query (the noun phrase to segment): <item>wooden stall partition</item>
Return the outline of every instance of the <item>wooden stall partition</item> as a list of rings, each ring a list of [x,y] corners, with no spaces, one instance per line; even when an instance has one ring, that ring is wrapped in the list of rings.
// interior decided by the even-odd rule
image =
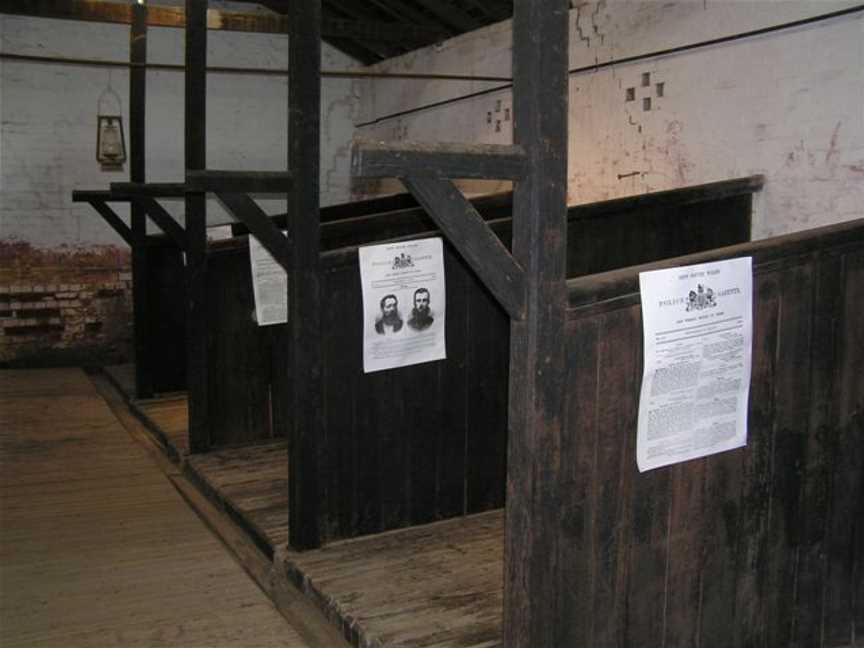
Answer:
[[[146,301],[146,308],[142,314],[136,313],[135,326],[144,333],[145,348],[135,356],[136,364],[142,364],[149,377],[152,393],[161,394],[185,390],[186,358],[186,293],[185,268],[182,251],[170,238],[163,236],[147,236],[144,254],[146,259],[144,266],[146,274],[142,283]]]
[[[286,335],[286,324],[259,327],[256,321],[248,245],[245,238],[237,243],[229,242],[212,243],[208,252],[206,286],[206,318],[209,323],[206,342],[208,361],[210,365],[207,382],[207,396],[210,410],[208,427],[209,447],[216,448],[271,440],[276,436],[286,436],[273,422],[273,409],[275,405],[274,375],[279,364],[285,361],[277,342],[279,335]]]
[[[325,435],[321,442],[326,462],[322,473],[325,479],[321,507],[325,512],[321,543],[498,508],[503,505],[506,463],[507,345],[509,320],[450,244],[443,245],[447,286],[447,360],[364,374],[362,360],[362,306],[356,247],[322,254],[323,281],[325,300],[322,322],[326,334],[323,359]]]
[[[567,422],[558,456],[559,472],[538,471],[539,505],[556,514],[555,534],[536,538],[559,565],[549,600],[530,590],[524,605],[559,609],[551,646],[685,645],[724,646],[851,646],[864,627],[864,362],[864,223],[859,221],[569,281],[567,336]],[[635,442],[643,347],[637,271],[752,255],[754,262],[754,339],[747,447],[639,474],[636,467]]]

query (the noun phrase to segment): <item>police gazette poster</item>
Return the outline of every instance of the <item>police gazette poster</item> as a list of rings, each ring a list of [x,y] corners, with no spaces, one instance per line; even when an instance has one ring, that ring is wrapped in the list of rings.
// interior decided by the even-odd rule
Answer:
[[[442,238],[427,238],[358,248],[363,301],[363,325],[364,329],[363,360],[365,373],[422,363],[446,358],[445,337],[446,297]]]
[[[253,290],[255,305],[255,317],[259,326],[263,326],[286,323],[288,312],[288,284],[287,273],[271,254],[263,246],[251,233],[248,237]]]
[[[747,415],[752,353],[752,268],[751,257],[640,273],[644,342],[644,368],[639,407],[637,438],[637,463],[640,472],[744,446],[747,439]]]

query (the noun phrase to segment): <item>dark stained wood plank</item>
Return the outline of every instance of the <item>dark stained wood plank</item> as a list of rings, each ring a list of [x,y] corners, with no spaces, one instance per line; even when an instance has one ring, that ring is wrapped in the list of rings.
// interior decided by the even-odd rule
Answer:
[[[289,243],[286,238],[254,201],[251,197],[242,193],[231,193],[217,192],[217,196],[222,203],[233,216],[245,224],[262,245],[287,272],[291,269]]]
[[[796,612],[792,621],[795,639],[801,645],[821,645],[823,601],[827,575],[827,533],[831,512],[830,495],[834,474],[834,458],[836,435],[832,430],[834,371],[838,356],[838,334],[836,323],[840,319],[841,299],[841,257],[832,254],[827,256],[816,266],[812,287],[812,299],[814,306],[812,321],[813,332],[810,347],[810,383],[808,393],[810,404],[805,443],[805,459],[800,469],[803,474],[801,493],[800,545],[798,549],[798,564]]]
[[[773,380],[774,402],[778,404],[773,425],[772,471],[771,498],[766,557],[761,566],[765,617],[764,622],[768,645],[793,645],[797,638],[797,590],[801,560],[801,531],[809,512],[801,497],[805,485],[807,460],[806,453],[810,417],[812,360],[813,262],[783,270],[779,285],[781,295],[777,340],[777,373]]]
[[[189,401],[189,443],[191,452],[203,452],[209,448],[208,374],[209,370],[207,345],[208,329],[206,296],[207,284],[206,198],[204,193],[186,193],[185,198],[185,216],[187,240],[187,368],[186,376]],[[185,167],[187,171],[206,168],[206,72],[207,50],[207,0],[186,0],[185,99]]]
[[[186,356],[186,285],[182,279],[185,272],[182,250],[173,245],[166,237],[148,236],[146,247],[146,290],[148,309],[147,319],[140,324],[146,328],[148,339],[152,342],[147,346],[146,359],[150,366],[153,394],[161,394],[183,390],[186,386],[186,368],[184,360]]]
[[[181,198],[186,195],[187,189],[185,183],[169,183],[165,182],[155,183],[149,183],[143,182],[112,182],[110,185],[111,191],[120,195],[132,197],[139,196],[143,196],[155,198]]]
[[[186,234],[182,227],[176,221],[155,199],[147,197],[133,199],[133,204],[138,203],[143,207],[146,213],[166,235],[168,235],[177,247],[184,251],[187,247],[186,242]]]
[[[197,191],[214,192],[221,194],[277,193],[285,193],[291,190],[293,182],[291,172],[263,171],[234,171],[206,169],[208,170],[194,170],[188,173],[186,179],[189,189]]]
[[[208,328],[207,351],[211,371],[207,381],[208,393],[208,432],[210,445],[214,447],[268,440],[276,434],[271,425],[271,384],[270,359],[272,350],[268,327],[260,327],[254,318],[255,309],[248,248],[236,253],[210,253],[208,260],[206,304]]]
[[[463,260],[445,242],[444,249],[445,274],[447,285],[447,317],[445,333],[448,357],[446,362],[438,364],[441,384],[440,405],[443,409],[442,425],[436,436],[436,446],[434,452],[435,474],[435,518],[439,519],[466,514],[468,459],[466,449],[469,433],[469,409],[477,401],[472,401],[470,396],[473,385],[468,381],[471,346],[473,342],[470,333],[470,310],[471,272]],[[476,429],[475,434],[483,433]]]
[[[102,217],[105,222],[129,245],[134,247],[135,239],[132,230],[104,201],[98,200],[90,200],[89,203]]]
[[[154,341],[149,331],[150,305],[148,290],[148,268],[146,211],[141,201],[133,199],[131,205],[133,298],[133,313],[135,324],[133,328],[137,398],[147,398],[153,396],[153,367],[148,351]],[[141,183],[145,181],[146,95],[146,70],[137,68],[130,73],[129,82],[130,122],[130,180]],[[133,12],[130,33],[130,63],[144,63],[147,59],[147,7],[137,7]],[[99,209],[105,219],[104,210]]]
[[[467,412],[465,469],[466,473],[466,513],[480,512],[504,505],[506,474],[507,430],[507,379],[509,367],[509,358],[506,352],[509,335],[509,318],[497,302],[469,271],[466,281],[468,292],[466,305],[468,324],[466,335],[468,341],[467,362],[465,369]]]
[[[521,319],[525,313],[525,274],[523,268],[518,265],[500,240],[492,231],[472,205],[449,180],[417,177],[404,177],[403,182],[438,225],[447,238],[466,260],[482,282],[497,299],[513,319]]]
[[[750,195],[761,190],[765,180],[764,176],[755,175],[735,179],[663,191],[653,192],[598,202],[585,205],[577,205],[574,210],[578,218],[586,218],[632,211],[657,208],[667,210],[684,205],[701,202],[721,200],[730,197],[742,195]]]
[[[292,341],[289,367],[294,377],[292,402],[293,428],[290,435],[290,528],[292,546],[298,549],[308,549],[320,546],[325,513],[321,505],[323,478],[320,473],[324,458],[321,358],[322,354],[321,340],[320,217],[320,191],[321,19],[321,0],[298,0],[289,4],[289,122],[288,167],[299,190],[289,195],[289,237],[292,243],[288,303]]]
[[[742,507],[738,520],[739,531],[736,552],[736,592],[734,614],[730,618],[733,645],[766,645],[764,585],[768,559],[771,494],[771,482],[774,475],[773,450],[776,431],[773,424],[776,413],[774,382],[777,376],[778,340],[781,296],[780,279],[776,272],[754,277],[754,315],[753,366],[750,389],[750,404],[748,418],[748,444],[742,474]]]
[[[864,436],[864,382],[861,378],[864,361],[864,331],[862,309],[864,302],[864,253],[860,248],[843,255],[842,308],[837,326],[838,340],[833,420],[836,437],[832,466],[830,517],[826,547],[828,561],[825,587],[822,628],[825,646],[854,645],[864,625],[864,603],[861,596],[864,585],[864,470],[864,454],[861,450],[861,440]]]
[[[359,140],[354,143],[352,154],[352,176],[364,177],[500,179],[518,180],[524,176],[528,160],[524,149],[516,145],[397,142],[382,142]]]
[[[511,323],[509,395],[509,437],[507,483],[506,565],[504,583],[504,644],[514,648],[558,645],[555,624],[563,616],[555,582],[560,571],[558,531],[561,522],[557,511],[541,503],[546,484],[552,485],[559,477],[561,435],[564,424],[565,401],[561,386],[566,376],[563,343],[566,302],[566,222],[568,2],[560,0],[541,3],[519,1],[514,4],[513,31],[513,76],[514,144],[524,149],[530,164],[523,179],[517,182],[514,193],[513,256],[526,273],[526,318]]]
[[[326,415],[326,442],[329,450],[326,454],[326,495],[327,511],[326,538],[347,538],[358,534],[362,504],[359,473],[369,454],[358,428],[359,410],[368,406],[359,396],[358,383],[362,374],[362,358],[357,351],[362,345],[362,323],[363,313],[360,294],[357,289],[359,279],[354,267],[343,267],[323,271],[324,293],[336,297],[325,302],[322,317],[323,326],[330,333],[323,339]]]

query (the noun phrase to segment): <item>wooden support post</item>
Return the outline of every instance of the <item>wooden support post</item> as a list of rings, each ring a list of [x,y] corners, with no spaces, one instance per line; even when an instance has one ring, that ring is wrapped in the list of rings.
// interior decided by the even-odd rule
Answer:
[[[206,195],[202,192],[186,193],[185,203],[187,247],[187,385],[189,404],[189,446],[192,453],[207,451],[209,447],[208,416],[208,373],[206,299],[207,248],[206,229]],[[185,97],[185,165],[187,171],[202,170],[206,167],[206,74],[207,42],[207,0],[186,0]]]
[[[148,349],[153,342],[150,332],[150,318],[147,283],[147,252],[146,211],[139,200],[131,199],[131,206],[133,303],[134,321],[133,329],[136,388],[136,398],[151,398],[153,394],[153,370]],[[146,181],[145,150],[146,118],[146,68],[134,64],[130,70],[130,128],[130,181],[142,183]],[[147,60],[147,6],[135,4],[132,8],[132,17],[130,35],[130,63],[143,65]]]
[[[509,421],[504,590],[504,644],[510,648],[532,648],[561,645],[556,639],[556,628],[562,621],[555,594],[559,576],[555,539],[561,537],[559,513],[553,502],[544,499],[547,484],[554,484],[559,469],[561,432],[565,423],[565,393],[566,239],[568,0],[515,0],[513,21],[514,143],[524,149],[528,157],[527,176],[514,188],[513,254],[525,272],[527,295],[525,320],[511,322]]]
[[[319,262],[320,235],[319,190],[321,27],[321,0],[293,0],[289,5],[289,152],[288,167],[297,189],[289,195],[289,238],[292,249],[290,255],[293,270],[289,282],[289,326],[291,337],[290,364],[293,411],[289,447],[289,528],[291,545],[299,550],[320,547],[323,510],[320,485],[321,459],[319,455],[323,430],[321,359],[321,308]]]

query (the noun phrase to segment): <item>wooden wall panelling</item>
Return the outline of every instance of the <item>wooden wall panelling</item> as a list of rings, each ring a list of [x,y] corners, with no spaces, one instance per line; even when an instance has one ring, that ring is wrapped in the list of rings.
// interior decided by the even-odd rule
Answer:
[[[639,474],[635,464],[636,407],[641,373],[641,333],[636,292],[569,311],[568,435],[562,442],[562,479],[548,486],[547,506],[561,512],[562,574],[557,587],[564,611],[553,644],[609,646],[641,644],[736,646],[757,645],[849,646],[862,622],[861,521],[864,517],[864,456],[862,452],[864,393],[859,374],[864,363],[862,235],[852,227],[827,228],[820,233],[789,236],[786,244],[758,242],[748,246],[756,257],[753,366],[748,447]],[[748,245],[727,255],[747,254]],[[616,375],[628,384],[609,382]]]
[[[465,379],[469,406],[468,411],[466,453],[466,512],[470,513],[483,511],[504,506],[506,476],[507,414],[508,398],[506,382],[509,371],[509,358],[505,351],[509,337],[509,317],[490,293],[473,275],[469,284],[467,305],[468,313],[468,356]]]
[[[836,445],[832,458],[831,515],[825,547],[827,554],[827,580],[823,604],[823,629],[826,646],[842,646],[861,636],[864,623],[864,513],[864,452],[861,447],[864,436],[864,381],[861,368],[864,364],[864,252],[859,248],[843,254],[843,272],[840,283],[843,292],[842,307],[837,325],[838,343],[835,369],[833,426],[836,436]]]
[[[151,370],[153,392],[158,393],[181,391],[186,387],[185,377],[186,335],[185,324],[186,288],[184,280],[185,269],[182,252],[165,236],[148,236],[145,248],[146,258],[145,291],[148,307],[147,318],[143,320],[136,319],[136,324],[146,328],[148,340],[155,341],[148,345],[144,357]]]
[[[468,381],[472,327],[469,322],[471,291],[471,281],[476,281],[467,265],[455,252],[449,244],[445,242],[445,275],[447,283],[447,319],[445,332],[448,360],[437,363],[442,387],[439,401],[443,411],[441,426],[435,437],[435,501],[434,518],[441,519],[464,514],[466,493],[466,438],[472,434],[506,434],[505,430],[495,431],[490,428],[472,431],[469,426],[470,396],[471,385]]]
[[[324,268],[322,274],[323,292],[328,298],[323,301],[322,319],[324,356],[323,361],[323,375],[325,414],[325,438],[326,454],[324,494],[327,512],[326,538],[349,537],[365,526],[361,521],[364,516],[361,503],[368,494],[359,478],[361,469],[366,468],[366,461],[378,461],[358,432],[358,414],[365,405],[358,400],[358,383],[362,369],[357,350],[362,348],[362,330],[356,324],[363,317],[358,277],[351,266]]]
[[[259,327],[254,318],[255,309],[250,272],[248,248],[241,249],[209,254],[206,297],[208,329],[207,346],[208,361],[211,369],[208,379],[209,427],[210,444],[214,447],[273,439],[270,404],[272,339],[270,327]]]

